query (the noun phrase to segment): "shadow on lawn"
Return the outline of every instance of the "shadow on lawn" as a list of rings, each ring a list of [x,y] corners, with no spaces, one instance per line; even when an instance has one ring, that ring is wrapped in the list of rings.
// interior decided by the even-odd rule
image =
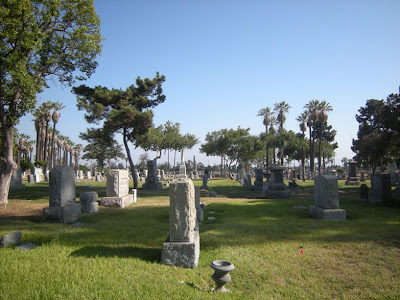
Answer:
[[[118,247],[96,246],[85,246],[78,250],[72,252],[69,256],[76,257],[85,257],[89,258],[100,257],[108,257],[131,258],[138,258],[144,261],[153,262],[160,262],[161,248],[150,248],[128,247]]]

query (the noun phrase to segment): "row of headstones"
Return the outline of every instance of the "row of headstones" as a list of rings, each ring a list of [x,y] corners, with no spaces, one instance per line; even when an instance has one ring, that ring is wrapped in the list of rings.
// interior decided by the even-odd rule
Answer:
[[[49,182],[49,206],[43,209],[43,213],[44,219],[56,219],[63,223],[68,223],[76,221],[81,217],[81,213],[94,213],[98,211],[98,205],[111,206],[115,206],[123,208],[135,202],[136,202],[136,189],[133,194],[129,194],[129,179],[127,170],[111,170],[107,174],[106,193],[106,197],[101,198],[99,202],[97,193],[92,191],[84,193],[80,195],[80,204],[75,201],[76,194],[74,173],[71,167],[65,166],[57,166],[50,171]]]

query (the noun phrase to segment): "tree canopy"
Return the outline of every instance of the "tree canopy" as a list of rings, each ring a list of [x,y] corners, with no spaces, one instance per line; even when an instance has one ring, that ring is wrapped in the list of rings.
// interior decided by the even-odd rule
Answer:
[[[52,1],[34,0],[1,0],[0,16],[0,122],[4,137],[2,141],[3,153],[0,164],[0,202],[7,202],[9,184],[12,172],[16,167],[13,157],[12,143],[14,126],[18,123],[19,119],[35,106],[37,93],[47,86],[46,81],[51,78],[57,78],[63,84],[72,84],[77,80],[84,79],[92,75],[97,66],[96,58],[101,52],[100,20],[94,9],[93,0],[77,0],[73,1],[65,0]]]
[[[125,89],[110,89],[100,86],[93,88],[83,85],[73,88],[73,92],[77,95],[77,106],[79,110],[86,110],[85,119],[90,123],[99,124],[100,121],[104,121],[103,130],[110,133],[121,133],[134,180],[134,187],[137,188],[138,184],[138,180],[136,174],[136,168],[132,159],[128,143],[129,142],[133,143],[136,147],[137,140],[142,136],[147,133],[152,126],[153,114],[151,109],[164,102],[167,97],[163,94],[162,85],[165,80],[165,76],[161,75],[157,72],[153,79],[137,77],[136,82]]]

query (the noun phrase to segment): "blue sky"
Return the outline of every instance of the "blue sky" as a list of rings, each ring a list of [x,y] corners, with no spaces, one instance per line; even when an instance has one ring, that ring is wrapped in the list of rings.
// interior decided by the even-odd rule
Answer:
[[[157,71],[166,76],[164,91],[167,98],[165,102],[154,109],[154,125],[164,124],[168,120],[181,123],[181,132],[195,134],[203,144],[206,133],[226,128],[249,127],[252,134],[257,135],[264,130],[261,118],[256,116],[259,109],[268,106],[273,107],[274,103],[285,101],[291,105],[285,126],[287,130],[300,131],[296,118],[303,110],[303,106],[311,99],[327,100],[334,109],[329,115],[328,121],[338,132],[336,139],[339,144],[336,154],[336,163],[340,163],[342,157],[350,158],[354,155],[350,149],[352,138],[356,138],[358,127],[355,116],[359,108],[364,105],[367,99],[383,99],[391,93],[398,93],[400,82],[400,61],[399,57],[400,41],[400,0],[298,1],[207,1],[121,1],[95,0],[95,6],[101,20],[101,30],[104,38],[102,55],[98,59],[99,65],[96,72],[85,84],[90,86],[101,85],[110,88],[126,88],[138,77],[154,77]],[[66,107],[61,112],[61,117],[57,128],[76,143],[82,143],[77,136],[92,125],[86,123],[81,112],[76,109],[76,100],[69,87],[63,87],[51,82],[51,87],[38,96],[38,103],[48,100],[63,102]],[[220,159],[198,154],[198,146],[186,153],[185,158],[190,159],[196,154],[196,160],[208,164],[219,163]],[[18,127],[19,131],[28,134],[34,139],[35,133],[31,115],[26,115]],[[134,162],[144,151],[134,150]]]

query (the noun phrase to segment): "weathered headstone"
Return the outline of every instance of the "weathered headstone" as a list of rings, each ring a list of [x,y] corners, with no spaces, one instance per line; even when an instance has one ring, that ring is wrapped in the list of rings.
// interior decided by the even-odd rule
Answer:
[[[75,200],[76,196],[75,181],[73,169],[68,166],[56,166],[50,171],[49,180],[49,207],[43,208],[44,219],[57,219],[64,223],[74,222],[81,217],[81,209],[80,204],[77,204]]]
[[[265,184],[263,188],[265,197],[268,198],[277,199],[286,198],[290,196],[291,192],[284,183],[283,172],[285,168],[284,166],[278,165],[274,165],[270,167],[271,175],[271,180],[267,185]]]
[[[92,175],[91,171],[87,171],[86,173],[86,177],[89,181],[90,180],[92,179]]]
[[[148,160],[147,163],[148,170],[146,179],[145,178],[145,182],[142,187],[142,188],[146,190],[158,190],[162,189],[162,185],[159,181],[160,177],[157,177],[157,161],[155,160]]]
[[[98,195],[97,193],[93,191],[88,191],[90,192],[85,192],[83,193],[79,196],[81,205],[81,212],[84,213],[94,213],[98,212],[99,209],[97,199],[98,201]]]
[[[28,183],[34,183],[35,182],[35,178],[34,175],[30,174],[28,174]]]
[[[384,202],[389,200],[391,196],[391,180],[390,175],[386,173],[381,173],[383,174],[372,174],[371,177],[371,195],[370,199],[369,199],[371,203],[376,203],[381,204]]]
[[[330,175],[317,175],[314,179],[314,206],[309,207],[309,213],[312,218],[332,220],[346,220],[346,211],[342,209],[339,209],[339,201],[338,184],[338,180],[336,176]]]
[[[0,241],[0,248],[4,248],[10,245],[16,245],[20,242],[22,235],[21,231],[16,231],[2,236],[1,240]]]
[[[241,186],[244,186],[245,172],[244,168],[242,164],[239,164],[238,171],[238,181]]]
[[[188,268],[197,268],[200,250],[200,240],[199,231],[195,230],[197,226],[195,200],[195,189],[192,180],[188,179],[179,179],[179,180],[172,182],[170,188],[171,192],[170,201],[170,233],[165,243],[163,243],[161,258],[161,263],[168,265],[178,266]]]
[[[118,207],[123,208],[133,203],[133,195],[129,193],[129,181],[128,170],[119,169],[117,170],[110,170],[106,175],[106,197],[103,197],[100,201],[100,205],[107,206],[114,206]]]
[[[22,171],[21,167],[18,166],[16,170],[14,170],[14,171],[11,178],[10,185],[10,189],[22,189],[26,187],[24,186],[26,185],[22,184]]]
[[[366,184],[361,184],[360,187],[360,200],[365,201],[369,200],[368,199],[368,188]]]

